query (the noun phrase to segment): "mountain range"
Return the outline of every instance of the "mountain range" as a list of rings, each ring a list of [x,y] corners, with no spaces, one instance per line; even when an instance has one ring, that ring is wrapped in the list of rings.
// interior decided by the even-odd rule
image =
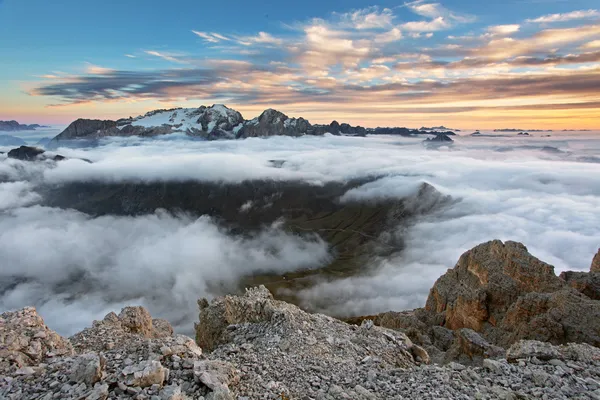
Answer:
[[[35,130],[35,129],[44,127],[44,126],[37,124],[31,124],[29,125],[25,124],[21,124],[14,120],[6,121],[1,121],[0,119],[0,131],[16,131]]]
[[[62,141],[81,139],[97,139],[109,136],[136,136],[149,137],[181,132],[193,137],[197,137],[209,140],[226,139],[238,139],[252,137],[320,135],[325,134],[363,136],[370,134],[388,134],[408,136],[414,135],[443,133],[447,135],[454,135],[454,132],[427,132],[405,128],[393,127],[365,128],[335,121],[327,125],[321,124],[312,124],[304,118],[291,118],[279,111],[268,108],[257,117],[250,120],[244,119],[241,113],[223,105],[217,104],[209,107],[164,109],[155,110],[134,118],[130,117],[116,120],[79,119],[73,122],[62,132],[53,139],[50,145],[56,145]]]

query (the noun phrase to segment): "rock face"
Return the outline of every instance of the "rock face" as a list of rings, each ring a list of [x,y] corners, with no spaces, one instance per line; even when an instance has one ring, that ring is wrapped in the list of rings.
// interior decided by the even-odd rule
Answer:
[[[590,272],[600,272],[600,248],[597,253],[594,257],[591,265]]]
[[[38,124],[21,124],[14,120],[9,120],[11,121],[0,121],[0,131],[15,131],[34,130],[42,127],[44,127]]]
[[[117,124],[115,121],[107,120],[78,119],[73,122],[62,132],[53,139],[54,141],[67,140],[81,138],[94,138],[104,136],[108,136],[118,133]]]
[[[286,115],[273,109],[266,110],[258,117],[245,123],[243,128],[239,132],[237,136],[239,138],[270,136],[301,136],[310,132],[312,127],[308,121],[303,118],[290,118]]]
[[[585,342],[600,346],[600,304],[574,291],[554,274],[554,268],[532,256],[521,243],[493,241],[478,246],[462,255],[454,269],[450,270],[436,282],[429,295],[425,309],[435,321],[450,329],[469,328],[482,333],[495,344],[506,346],[521,339],[540,339],[557,344],[569,342]],[[583,309],[591,319],[583,323],[577,316]]]
[[[13,312],[6,312],[0,315],[0,375],[12,372],[19,368],[36,365],[55,357],[72,355],[74,351],[70,342],[49,329],[33,307],[29,307]]]
[[[497,357],[506,348],[521,340],[536,340],[553,344],[584,343],[596,346],[600,345],[600,328],[599,273],[565,272],[558,278],[554,273],[554,268],[531,255],[523,244],[513,242],[491,241],[477,246],[463,254],[454,268],[438,279],[430,291],[425,308],[410,311],[385,313],[370,317],[378,325],[403,331],[416,343],[426,349],[434,361],[444,363],[456,360],[466,364],[472,363],[481,365],[483,359]],[[351,322],[361,322],[359,317]]]

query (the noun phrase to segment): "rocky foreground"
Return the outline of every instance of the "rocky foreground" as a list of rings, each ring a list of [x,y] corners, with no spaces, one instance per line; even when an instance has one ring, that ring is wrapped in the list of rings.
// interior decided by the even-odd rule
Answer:
[[[598,319],[599,301],[584,294],[599,288],[594,285],[600,264],[600,254],[595,258],[591,272],[569,278],[556,276],[552,267],[531,256],[522,244],[494,241],[479,246],[463,255],[456,266],[435,283],[425,309],[356,319],[352,325],[324,315],[306,313],[295,306],[275,299],[265,287],[247,290],[243,296],[228,296],[199,301],[200,313],[195,339],[175,334],[167,321],[152,318],[143,307],[126,307],[119,315],[112,313],[71,338],[63,338],[48,328],[33,307],[0,315],[0,399],[137,399],[160,400],[203,399],[514,399],[595,399],[600,398],[600,359]]]

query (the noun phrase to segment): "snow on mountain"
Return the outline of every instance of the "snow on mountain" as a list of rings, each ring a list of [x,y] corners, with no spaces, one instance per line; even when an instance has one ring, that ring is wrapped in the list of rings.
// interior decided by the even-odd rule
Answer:
[[[119,129],[122,130],[128,126],[138,126],[144,128],[150,128],[162,126],[170,127],[172,132],[183,132],[190,135],[208,138],[235,138],[236,133],[243,127],[244,119],[240,113],[225,106],[220,104],[216,104],[210,107],[202,106],[198,108],[182,108],[166,110],[157,110],[149,112],[144,115],[132,119],[120,120]]]

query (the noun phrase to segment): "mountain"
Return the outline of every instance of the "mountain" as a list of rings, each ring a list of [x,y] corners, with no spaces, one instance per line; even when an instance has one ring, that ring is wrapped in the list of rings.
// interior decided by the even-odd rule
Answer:
[[[435,133],[439,132],[426,132],[404,128],[381,128],[369,129],[335,121],[328,125],[314,124],[303,118],[292,118],[277,110],[267,109],[259,116],[250,120],[245,120],[240,112],[219,104],[208,107],[164,109],[155,110],[134,118],[130,117],[114,121],[106,120],[79,119],[73,122],[50,142],[49,146],[55,146],[62,141],[78,139],[94,140],[109,136],[136,136],[149,137],[180,132],[192,137],[196,137],[208,140],[229,139],[236,139],[252,137],[320,135],[325,134],[363,136],[370,134],[383,134],[408,136]],[[453,136],[454,132],[440,132]]]
[[[8,135],[0,135],[0,146],[21,146],[26,144],[26,143],[23,139],[16,137]]]
[[[15,131],[34,130],[38,128],[44,127],[44,126],[37,124],[29,124],[31,125],[24,124],[20,124],[16,121],[14,120],[10,120],[12,121],[0,121],[0,131]]]

